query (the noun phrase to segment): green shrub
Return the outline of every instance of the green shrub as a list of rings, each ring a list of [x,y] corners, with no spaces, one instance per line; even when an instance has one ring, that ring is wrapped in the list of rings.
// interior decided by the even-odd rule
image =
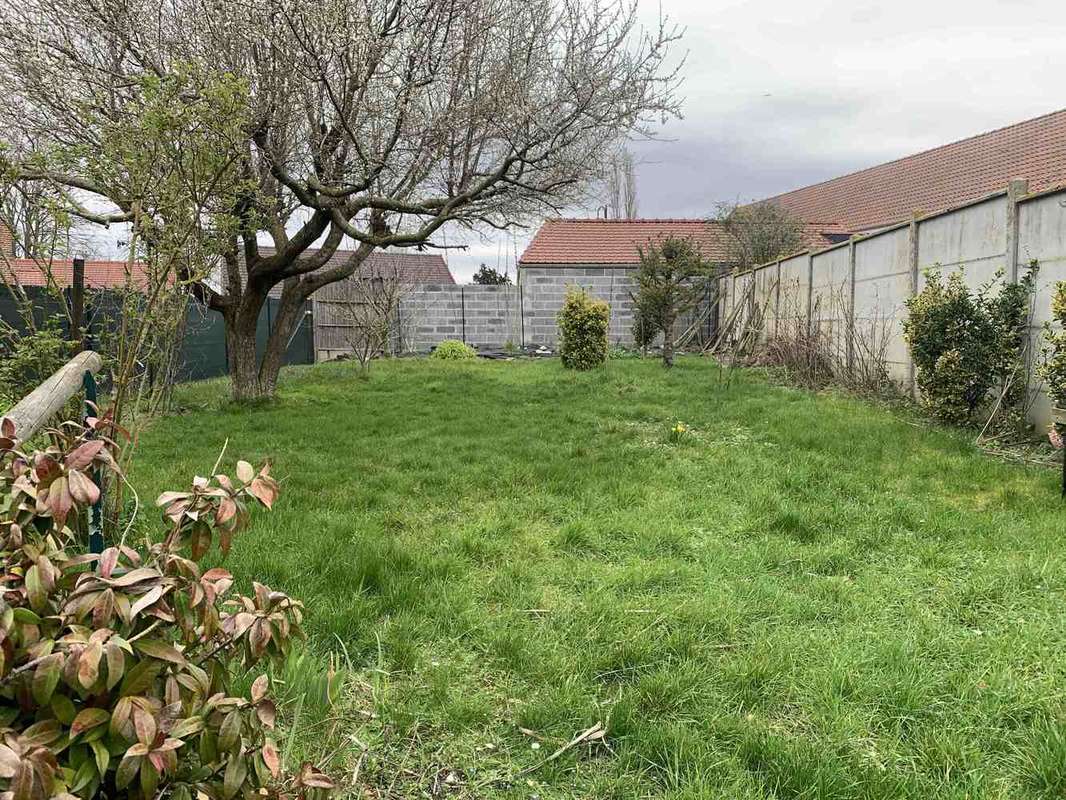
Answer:
[[[1050,323],[1045,323],[1044,332],[1046,343],[1043,353],[1044,357],[1043,363],[1038,369],[1039,376],[1045,383],[1048,397],[1056,407],[1066,407],[1066,282],[1060,281],[1055,284],[1051,302],[1051,314],[1054,321],[1059,327],[1057,332]]]
[[[576,286],[570,286],[567,290],[565,301],[557,317],[559,329],[559,350],[564,367],[581,370],[588,370],[602,365],[606,362],[608,349],[609,308],[606,302],[590,297],[586,291]]]
[[[998,390],[997,415],[1013,421],[1020,419],[1026,395],[1025,358],[1030,300],[1035,282],[1036,266],[1034,262],[1021,281],[1005,284],[993,295],[993,288],[1001,278],[1001,273],[975,293],[969,289],[958,271],[944,281],[938,268],[928,271],[925,289],[907,301],[909,314],[902,327],[913,359],[923,403],[933,415],[945,421],[959,424],[972,422],[977,411],[985,405],[993,388]]]
[[[463,360],[476,358],[477,354],[473,348],[458,340],[442,340],[435,348],[431,354],[432,358],[443,360]]]
[[[231,593],[234,577],[219,567],[203,570],[199,563],[215,541],[224,555],[248,522],[253,502],[271,508],[279,488],[265,466],[258,471],[245,461],[237,464],[236,476],[196,477],[189,491],[165,493],[158,498],[166,528],[155,544],[138,549],[123,545],[95,554],[79,554],[73,529],[99,495],[96,476],[106,472],[117,478],[115,427],[105,415],[86,428],[71,422],[49,433],[53,444],[27,456],[17,452],[11,421],[0,422],[0,533],[5,584],[0,617],[0,793],[15,800],[104,797],[129,800],[316,797],[333,787],[329,779],[308,763],[294,775],[285,774],[272,734],[278,709],[269,694],[269,677],[261,673],[244,693],[236,688],[247,671],[282,662],[301,633],[302,606],[299,602],[256,582],[252,597]]]
[[[8,408],[29,393],[67,362],[72,353],[73,345],[63,336],[62,325],[58,319],[51,319],[38,329],[23,333],[4,323],[0,323],[0,408]]]

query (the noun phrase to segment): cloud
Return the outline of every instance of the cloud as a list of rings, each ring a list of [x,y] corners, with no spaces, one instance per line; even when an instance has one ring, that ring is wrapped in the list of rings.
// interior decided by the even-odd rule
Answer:
[[[1029,0],[1013,3],[991,0],[901,0],[889,4],[864,0],[641,0],[641,13],[648,24],[655,24],[659,10],[687,29],[682,45],[689,52],[684,69],[684,119],[668,122],[659,141],[636,143],[640,213],[649,217],[699,216],[708,213],[717,201],[766,197],[1065,107],[1062,77],[1066,72],[1066,7],[1061,0]],[[466,239],[471,249],[447,253],[455,277],[467,281],[481,262],[512,266],[531,234],[476,236],[452,230],[448,243]],[[576,210],[576,214],[592,216],[595,210]]]

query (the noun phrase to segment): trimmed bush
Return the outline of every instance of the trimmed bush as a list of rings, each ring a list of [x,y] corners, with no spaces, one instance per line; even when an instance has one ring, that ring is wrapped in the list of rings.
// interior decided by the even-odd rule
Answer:
[[[571,285],[567,290],[565,302],[557,317],[559,329],[559,343],[560,355],[565,368],[587,370],[603,365],[607,360],[608,342],[609,308],[606,302],[590,297],[584,289]]]
[[[432,358],[443,360],[464,360],[476,358],[477,354],[473,348],[458,340],[444,340],[436,346],[431,355]]]
[[[978,410],[988,402],[993,389],[998,389],[1000,414],[1004,421],[1023,416],[1026,382],[1025,350],[1029,320],[1029,303],[1033,290],[1037,268],[1034,262],[1018,283],[1006,283],[993,295],[992,288],[1001,278],[1001,274],[977,291],[971,291],[957,271],[943,280],[938,268],[928,271],[925,289],[907,301],[909,315],[904,324],[904,332],[916,369],[916,376],[924,404],[934,416],[951,423],[972,423]]]
[[[1043,351],[1044,361],[1038,370],[1038,374],[1045,383],[1048,397],[1056,407],[1066,407],[1066,282],[1060,281],[1055,284],[1051,305],[1051,312],[1054,322],[1059,327],[1056,332],[1051,323],[1045,323],[1044,334],[1047,343]]]

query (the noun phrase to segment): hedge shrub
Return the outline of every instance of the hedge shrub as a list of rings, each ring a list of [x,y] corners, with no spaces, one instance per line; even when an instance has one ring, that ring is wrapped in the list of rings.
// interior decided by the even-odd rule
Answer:
[[[1036,266],[1034,262],[1020,282],[1003,284],[998,292],[991,291],[1001,278],[1001,274],[977,291],[969,290],[959,272],[952,274],[944,281],[938,268],[928,271],[925,289],[907,301],[909,314],[904,323],[904,332],[916,369],[916,377],[924,405],[937,418],[956,424],[972,422],[977,411],[991,399],[990,392],[995,388],[999,393],[998,413],[1005,419],[1018,419],[1026,395],[1025,358],[1030,300],[1035,282]]]
[[[477,354],[473,348],[458,340],[443,340],[436,346],[431,355],[432,358],[443,360],[463,360],[476,358]]]
[[[565,301],[557,317],[559,332],[559,344],[560,354],[564,367],[579,370],[589,370],[606,363],[608,348],[609,306],[606,302],[590,297],[584,289],[571,285],[567,290]]]
[[[1038,370],[1038,374],[1045,383],[1048,396],[1054,405],[1061,408],[1066,406],[1066,282],[1060,281],[1055,284],[1051,305],[1051,312],[1053,320],[1059,327],[1057,332],[1050,323],[1045,323],[1044,332],[1046,343],[1044,350],[1044,361]]]

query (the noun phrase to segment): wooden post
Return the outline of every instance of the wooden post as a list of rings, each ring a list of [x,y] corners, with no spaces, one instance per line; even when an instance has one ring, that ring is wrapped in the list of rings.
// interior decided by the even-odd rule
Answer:
[[[18,441],[26,441],[36,433],[58,413],[72,396],[81,390],[84,376],[87,371],[94,374],[102,368],[102,361],[100,355],[92,351],[83,351],[75,356],[62,367],[2,416],[12,421],[15,426],[15,436]]]
[[[85,286],[85,259],[81,257],[75,257],[72,263],[71,308],[71,324],[70,338],[75,344],[75,352],[82,350],[84,346],[84,326],[85,314],[84,310]]]

